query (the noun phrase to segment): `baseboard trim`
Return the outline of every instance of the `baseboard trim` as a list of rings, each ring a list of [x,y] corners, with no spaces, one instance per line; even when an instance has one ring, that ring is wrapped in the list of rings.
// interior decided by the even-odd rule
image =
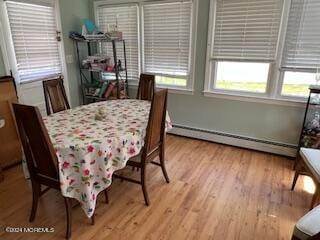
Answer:
[[[271,153],[292,157],[296,157],[297,146],[292,144],[288,144],[270,141],[264,140],[248,137],[236,135],[220,132],[197,128],[180,125],[173,125],[173,129],[168,133],[176,135],[189,137],[203,140],[225,144],[250,149]]]

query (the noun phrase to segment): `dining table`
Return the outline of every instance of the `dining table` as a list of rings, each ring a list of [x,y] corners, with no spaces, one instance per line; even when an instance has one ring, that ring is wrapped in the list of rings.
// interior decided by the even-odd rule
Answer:
[[[147,101],[131,99],[123,99],[119,100],[111,100],[84,105],[44,117],[43,120],[56,153],[58,161],[59,178],[61,186],[61,192],[63,196],[75,199],[80,202],[82,208],[87,216],[91,217],[95,211],[97,195],[111,185],[113,172],[118,170],[123,169],[130,158],[138,155],[144,145],[144,141],[149,117],[151,102]],[[170,130],[172,126],[167,112],[166,123],[166,131]],[[103,110],[105,117],[97,119],[97,112]]]

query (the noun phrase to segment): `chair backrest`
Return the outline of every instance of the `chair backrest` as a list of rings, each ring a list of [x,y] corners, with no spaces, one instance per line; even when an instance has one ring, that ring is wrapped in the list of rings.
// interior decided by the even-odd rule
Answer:
[[[153,75],[145,74],[141,74],[140,77],[138,89],[137,95],[137,99],[144,100],[152,101],[153,96],[155,89],[155,76]]]
[[[46,106],[47,114],[49,115],[51,114],[50,105],[53,113],[59,112],[70,108],[66,94],[63,82],[63,79],[61,77],[54,79],[44,80],[43,83],[44,94]]]
[[[167,107],[167,93],[168,91],[169,90],[165,89],[160,91],[154,93],[154,94],[151,106],[149,118],[146,135],[144,149],[146,156],[149,155],[160,147],[164,139],[165,130],[165,126]]]
[[[39,111],[37,107],[36,107],[13,103],[12,105],[20,137],[24,151],[28,168],[29,170],[31,179],[39,178],[40,177],[45,178],[58,179],[57,163],[58,163],[56,154],[45,127],[41,116]]]

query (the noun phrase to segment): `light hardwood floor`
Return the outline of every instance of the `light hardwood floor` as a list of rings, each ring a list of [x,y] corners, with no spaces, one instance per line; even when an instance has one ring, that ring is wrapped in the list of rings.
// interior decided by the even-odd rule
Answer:
[[[279,156],[223,145],[169,135],[167,139],[167,169],[172,183],[167,184],[162,175],[160,168],[152,165],[148,167],[147,180],[151,206],[145,207],[141,189],[139,185],[115,180],[109,191],[110,205],[104,203],[103,193],[99,196],[96,211],[96,222],[93,227],[79,206],[73,208],[73,220],[72,239],[80,240],[101,239],[135,239],[139,240],[148,239],[171,239],[176,240],[183,239],[249,239],[290,239],[294,224],[299,217],[306,213],[311,200],[311,194],[303,189],[303,176],[299,180],[296,190],[291,193],[290,188],[293,175],[292,167],[293,161]],[[29,186],[24,177],[20,166],[5,172],[5,179],[0,185],[0,239],[64,239],[65,229],[65,211],[62,197],[58,192],[51,190],[44,195],[40,201],[35,223],[28,222],[31,205],[31,192]],[[55,227],[55,233],[5,233],[4,226],[19,227]]]

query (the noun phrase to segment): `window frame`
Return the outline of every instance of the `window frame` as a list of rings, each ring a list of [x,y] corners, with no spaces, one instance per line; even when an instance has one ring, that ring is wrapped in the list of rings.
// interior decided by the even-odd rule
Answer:
[[[191,0],[192,4],[191,25],[190,37],[189,58],[189,74],[186,86],[173,85],[161,84],[157,84],[157,88],[168,88],[170,92],[175,93],[189,94],[193,94],[194,88],[195,71],[196,39],[197,26],[198,10],[198,4],[199,0]],[[138,28],[138,61],[139,61],[138,65],[139,67],[138,72],[139,74],[143,73],[144,63],[143,49],[144,45],[144,36],[143,29],[144,25],[143,18],[143,4],[146,3],[155,2],[162,3],[179,2],[179,0],[103,0],[99,1],[94,1],[94,19],[97,20],[97,8],[102,5],[107,6],[120,6],[136,4],[138,5]],[[137,81],[129,81],[129,87],[138,87],[138,78]],[[162,74],[158,76],[174,77],[181,78],[181,75],[179,77],[167,74]]]
[[[212,93],[225,94],[231,94],[241,96],[263,97],[267,97],[269,95],[270,89],[271,88],[269,79],[271,78],[272,72],[274,67],[273,63],[266,62],[248,61],[230,60],[224,62],[230,62],[249,63],[264,63],[269,64],[269,69],[266,84],[266,88],[265,92],[256,92],[241,90],[235,90],[221,89],[216,87],[217,81],[217,76],[216,78],[217,72],[217,66],[219,62],[223,62],[225,61],[217,61],[211,58],[210,59],[208,65],[212,64],[214,66],[208,66],[212,72],[210,76],[210,79],[208,79],[209,89],[208,87],[208,92]]]
[[[281,93],[284,80],[284,72],[281,68],[282,55],[283,55],[285,40],[289,15],[291,0],[283,0],[283,4],[280,24],[275,62],[259,61],[261,62],[265,62],[270,64],[268,77],[266,85],[266,93],[258,93],[247,91],[219,89],[215,88],[216,81],[216,77],[215,77],[217,61],[212,58],[211,54],[213,49],[216,12],[216,0],[210,0],[210,4],[208,30],[206,61],[205,82],[203,92],[204,96],[229,99],[253,102],[258,102],[285,105],[296,105],[300,106],[308,99],[305,97],[285,95]],[[251,62],[260,62],[258,61],[250,61],[228,60],[228,61]],[[214,67],[209,65],[214,64]]]

